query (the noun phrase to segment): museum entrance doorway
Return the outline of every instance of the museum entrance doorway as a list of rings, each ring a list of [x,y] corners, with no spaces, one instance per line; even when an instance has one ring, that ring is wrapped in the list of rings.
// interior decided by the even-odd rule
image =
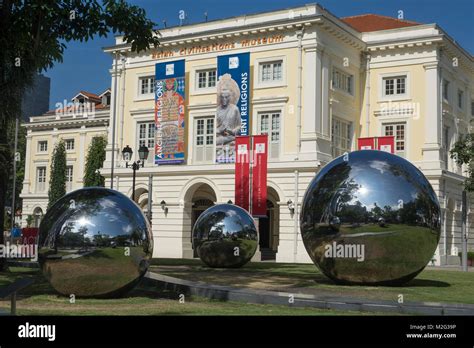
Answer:
[[[191,243],[192,241],[192,230],[194,226],[194,225],[199,217],[205,210],[214,205],[214,203],[212,200],[205,198],[201,198],[199,199],[193,200],[192,204],[191,225]],[[193,249],[193,257],[198,257],[196,250]]]

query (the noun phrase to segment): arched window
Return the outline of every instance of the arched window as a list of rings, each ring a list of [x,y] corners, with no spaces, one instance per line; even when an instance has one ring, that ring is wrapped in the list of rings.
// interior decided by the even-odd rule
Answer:
[[[34,227],[40,228],[39,227],[42,219],[43,213],[42,209],[39,207],[38,207],[34,209],[33,213],[34,223]]]

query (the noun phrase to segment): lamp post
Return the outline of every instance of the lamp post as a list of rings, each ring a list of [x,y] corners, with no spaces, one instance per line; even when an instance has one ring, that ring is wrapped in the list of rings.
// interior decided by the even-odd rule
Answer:
[[[135,201],[135,185],[136,171],[140,169],[140,167],[144,167],[144,164],[148,157],[149,151],[147,147],[143,145],[138,149],[139,157],[139,161],[134,161],[131,165],[127,162],[131,161],[133,152],[131,148],[127,144],[127,146],[123,148],[122,153],[123,159],[126,163],[126,168],[132,168],[133,172],[132,193],[132,200]]]

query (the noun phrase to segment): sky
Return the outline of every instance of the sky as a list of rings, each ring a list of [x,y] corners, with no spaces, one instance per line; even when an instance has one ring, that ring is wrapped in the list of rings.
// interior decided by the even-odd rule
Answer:
[[[320,0],[319,4],[338,17],[342,17],[368,13],[397,17],[399,9],[403,11],[405,19],[423,23],[437,23],[455,40],[470,53],[474,55],[474,0]],[[95,38],[87,43],[75,42],[67,43],[63,63],[56,63],[54,67],[47,71],[45,75],[51,78],[50,109],[54,109],[57,102],[62,104],[64,99],[70,100],[78,91],[83,90],[99,94],[111,85],[111,77],[109,71],[112,61],[111,56],[103,52],[101,48],[115,44],[111,34],[108,38]],[[145,9],[148,17],[156,23],[159,30],[163,28],[163,20],[170,26],[179,25],[179,10],[184,10],[187,16],[186,23],[190,24],[204,21],[204,13],[208,12],[208,20],[210,20],[304,5],[313,2],[309,0],[239,0],[235,1],[223,0],[138,0],[129,2]]]

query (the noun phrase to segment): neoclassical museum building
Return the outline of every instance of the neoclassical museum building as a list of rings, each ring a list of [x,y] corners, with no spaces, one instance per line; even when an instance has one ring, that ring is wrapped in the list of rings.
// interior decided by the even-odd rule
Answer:
[[[438,196],[442,210],[442,231],[434,262],[439,265],[459,263],[458,251],[461,247],[461,199],[463,171],[449,156],[448,150],[461,135],[468,133],[474,114],[474,57],[436,24],[426,24],[371,14],[339,18],[318,4],[310,5],[167,28],[159,31],[160,47],[136,54],[118,35],[114,46],[104,48],[104,52],[113,55],[110,115],[107,131],[108,137],[107,157],[101,172],[106,178],[106,184],[134,199],[151,218],[154,243],[154,257],[193,258],[191,230],[199,214],[212,205],[234,201],[234,164],[216,162],[216,85],[219,80],[217,68],[219,56],[249,53],[250,63],[248,86],[248,134],[268,134],[268,179],[267,218],[260,218],[260,259],[281,262],[311,262],[302,242],[299,230],[299,213],[306,188],[318,171],[334,158],[358,148],[358,137],[394,136],[394,152],[416,165],[427,177]],[[184,59],[184,94],[183,162],[155,165],[156,132],[155,117],[155,67],[157,63],[171,63]],[[150,149],[145,166],[137,171],[135,189],[132,193],[132,171],[122,159],[122,149],[128,145],[133,151],[133,159],[138,159],[138,150],[143,144]],[[468,228],[472,231],[473,211],[468,211]],[[470,233],[468,248],[474,250],[474,233]],[[36,172],[32,162],[29,177],[32,182]]]

